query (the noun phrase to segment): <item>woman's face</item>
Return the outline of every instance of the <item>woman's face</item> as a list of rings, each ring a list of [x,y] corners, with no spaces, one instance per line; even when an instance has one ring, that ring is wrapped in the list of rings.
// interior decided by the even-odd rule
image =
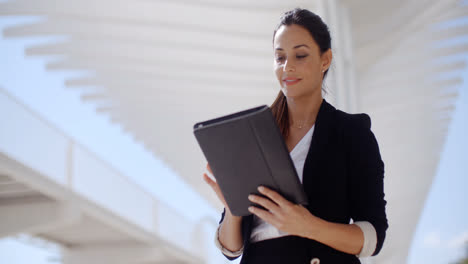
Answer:
[[[295,98],[319,92],[321,96],[321,90],[323,75],[323,71],[328,69],[331,59],[331,51],[329,50],[321,55],[319,47],[309,32],[301,26],[295,24],[288,26],[281,26],[276,32],[273,45],[274,46],[275,58],[274,66],[276,75],[285,96],[289,98]]]

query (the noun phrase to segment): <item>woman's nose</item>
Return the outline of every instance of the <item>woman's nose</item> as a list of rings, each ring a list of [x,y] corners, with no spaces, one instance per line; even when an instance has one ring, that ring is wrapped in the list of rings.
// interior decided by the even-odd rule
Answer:
[[[286,59],[284,66],[283,71],[287,72],[291,71],[295,71],[295,67],[291,61],[287,60]]]

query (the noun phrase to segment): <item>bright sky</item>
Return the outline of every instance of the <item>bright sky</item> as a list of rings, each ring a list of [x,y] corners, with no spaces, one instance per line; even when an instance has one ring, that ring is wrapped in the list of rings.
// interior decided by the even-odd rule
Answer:
[[[468,91],[468,70],[464,78],[464,84],[461,88],[461,92],[457,102],[456,110],[450,127],[447,139],[428,199],[413,241],[413,245],[408,260],[408,264],[431,263],[451,263],[461,257],[465,252],[464,243],[468,248],[468,211]]]
[[[119,126],[111,123],[105,115],[96,115],[93,104],[84,104],[80,100],[78,91],[63,87],[64,78],[80,73],[51,72],[45,71],[44,66],[49,59],[24,56],[24,48],[33,43],[46,42],[54,39],[5,39],[1,37],[0,42],[0,86],[26,105],[58,127],[71,137],[90,149],[157,197],[191,219],[198,219],[206,215],[217,218],[219,214],[205,204],[202,199],[180,180],[163,164],[156,159],[140,145],[135,143],[130,136],[122,132]],[[447,140],[433,185],[419,225],[416,231],[408,260],[409,264],[429,263],[434,264],[451,263],[463,254],[463,243],[468,240],[468,136],[468,75],[467,71]],[[0,239],[0,263],[34,263],[39,264],[44,263],[59,262],[57,249],[50,247],[42,247],[28,243],[23,239]],[[19,21],[31,21],[31,19],[0,18],[0,30]],[[187,200],[191,200],[194,206],[185,206]],[[164,179],[155,177],[155,175],[163,175]],[[173,190],[183,190],[176,194]],[[162,179],[165,185],[158,184]],[[121,150],[116,152],[116,146]],[[185,193],[183,197],[178,194]]]

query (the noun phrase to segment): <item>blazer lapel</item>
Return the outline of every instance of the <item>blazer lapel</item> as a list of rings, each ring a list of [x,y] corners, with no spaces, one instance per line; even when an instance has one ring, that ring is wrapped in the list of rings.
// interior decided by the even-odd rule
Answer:
[[[324,151],[327,147],[331,126],[332,125],[335,108],[323,99],[316,119],[314,131],[312,136],[312,140],[309,149],[304,166],[303,173],[303,184],[305,189],[307,190],[311,181],[310,178],[314,176],[312,172],[318,172],[317,167],[320,163],[323,156]]]

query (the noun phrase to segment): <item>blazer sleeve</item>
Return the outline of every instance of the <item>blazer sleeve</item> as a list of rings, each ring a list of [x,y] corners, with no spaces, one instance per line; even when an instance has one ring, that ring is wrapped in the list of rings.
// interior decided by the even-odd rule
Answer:
[[[383,245],[388,227],[388,223],[385,210],[386,206],[386,202],[384,198],[384,164],[381,157],[377,141],[371,129],[371,118],[366,114],[359,114],[353,116],[349,121],[345,133],[351,138],[348,138],[348,165],[349,173],[348,184],[349,188],[350,214],[354,222],[359,221],[367,221],[371,223],[375,229],[377,234],[377,244],[373,256],[377,255],[380,251]]]

